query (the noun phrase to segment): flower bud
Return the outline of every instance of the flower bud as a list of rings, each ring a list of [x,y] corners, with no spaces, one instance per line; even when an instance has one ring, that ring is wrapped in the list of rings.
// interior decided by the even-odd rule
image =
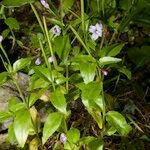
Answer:
[[[1,34],[0,36],[0,44],[1,44],[3,40],[3,36]]]
[[[66,135],[63,133],[61,133],[60,138],[60,142],[64,144],[66,143],[67,139]]]
[[[39,58],[37,58],[35,62],[36,65],[40,65],[41,63],[41,59]]]

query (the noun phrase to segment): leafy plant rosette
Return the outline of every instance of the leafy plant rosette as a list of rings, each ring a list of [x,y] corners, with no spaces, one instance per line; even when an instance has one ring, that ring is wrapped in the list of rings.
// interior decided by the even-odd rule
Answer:
[[[45,144],[50,137],[57,134],[58,139],[55,143],[54,147],[56,150],[62,143],[65,149],[78,149],[84,145],[85,145],[90,149],[103,149],[104,143],[104,136],[110,136],[118,133],[121,136],[127,136],[131,130],[131,127],[122,114],[113,110],[108,110],[105,100],[105,96],[103,86],[105,76],[108,74],[107,69],[114,66],[121,72],[125,74],[129,79],[131,75],[129,71],[125,66],[120,67],[123,59],[116,57],[124,47],[124,43],[108,45],[104,43],[105,37],[105,25],[101,20],[95,19],[91,20],[89,15],[85,13],[83,0],[81,0],[81,16],[70,10],[75,2],[74,0],[60,1],[60,6],[58,11],[52,9],[50,4],[43,0],[39,1],[29,0],[13,1],[3,0],[2,3],[3,7],[19,7],[28,3],[31,7],[39,25],[37,32],[33,31],[34,38],[31,38],[31,43],[35,44],[40,50],[40,51],[36,58],[32,57],[18,59],[15,63],[11,63],[2,45],[3,36],[1,36],[0,46],[3,57],[0,55],[6,70],[5,72],[0,73],[0,84],[3,85],[7,80],[12,80],[18,91],[20,96],[19,99],[15,97],[11,98],[6,112],[0,112],[0,122],[3,123],[10,118],[14,118],[8,130],[9,138],[11,143],[17,141],[20,147],[24,147],[27,142],[31,149],[41,147]],[[69,125],[69,119],[73,112],[69,107],[71,102],[80,100],[83,104],[88,113],[88,115],[92,117],[93,122],[99,127],[100,134],[94,137],[94,136],[81,134],[79,129]],[[16,76],[21,71],[27,72],[30,78],[27,96],[20,88]],[[44,122],[41,121],[36,105],[39,99],[43,99],[44,103],[50,103],[49,108],[49,112]],[[5,21],[8,27],[12,34],[14,30],[19,29],[19,22],[14,18],[7,18]],[[40,16],[35,7],[37,6],[44,7],[46,12],[52,15]],[[65,24],[64,18],[70,13],[76,18],[72,20]]]

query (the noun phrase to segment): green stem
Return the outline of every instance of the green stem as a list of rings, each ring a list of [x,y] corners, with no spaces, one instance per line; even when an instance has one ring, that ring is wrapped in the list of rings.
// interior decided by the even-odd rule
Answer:
[[[70,28],[76,36],[77,38],[85,49],[87,53],[91,56],[90,52],[88,48],[83,41],[79,35],[71,25],[70,24]]]
[[[6,52],[3,47],[1,43],[0,46],[0,47],[7,61],[10,66],[11,66],[11,64],[8,57]]]
[[[52,46],[50,38],[48,31],[45,17],[43,16],[44,29],[45,29],[46,36],[48,43],[48,44],[50,51],[51,55],[54,60],[53,63],[56,70],[57,67],[57,62],[52,49]]]
[[[0,53],[0,57],[4,66],[7,71],[8,73],[9,71],[9,69],[8,69],[2,56],[1,55]]]
[[[41,28],[43,33],[45,34],[43,25],[39,16],[34,6],[30,3],[32,9],[36,17],[39,24]]]
[[[55,85],[53,81],[51,70],[51,65],[48,61],[47,56],[46,58],[46,54],[43,47],[41,40],[39,38],[39,42],[42,53],[46,64],[50,72],[51,81],[53,89],[54,91],[55,89]]]
[[[12,76],[12,79],[14,83],[15,84],[20,96],[24,103],[28,106],[26,99],[25,99],[23,94],[18,83],[16,78]]]
[[[85,32],[85,23],[84,10],[84,0],[80,0],[81,6],[81,14],[82,26],[82,30],[84,34]]]

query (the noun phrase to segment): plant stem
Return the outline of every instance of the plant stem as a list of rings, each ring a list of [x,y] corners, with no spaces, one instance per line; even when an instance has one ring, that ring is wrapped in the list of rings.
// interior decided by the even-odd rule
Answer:
[[[10,66],[11,66],[11,64],[6,52],[3,47],[1,43],[0,46],[0,47],[7,61]]]
[[[70,24],[70,28],[76,36],[77,38],[85,49],[87,53],[91,56],[90,52],[88,48],[83,41],[79,35],[71,25]]]
[[[53,70],[51,68],[51,64],[49,63],[44,50],[41,40],[39,38],[39,42],[42,53],[46,64],[50,72],[51,81],[53,89],[54,91],[55,89],[55,85],[53,81],[51,70]]]
[[[50,51],[51,55],[54,60],[53,63],[56,70],[57,67],[57,62],[52,49],[52,46],[50,38],[48,31],[45,17],[43,16],[44,29],[45,29],[46,36],[48,43],[48,44]]]
[[[32,9],[36,17],[39,24],[41,28],[43,33],[45,34],[43,25],[39,16],[34,6],[30,3]]]
[[[84,0],[80,0],[81,6],[81,14],[82,26],[82,30],[84,34],[85,32],[85,24],[84,11]]]

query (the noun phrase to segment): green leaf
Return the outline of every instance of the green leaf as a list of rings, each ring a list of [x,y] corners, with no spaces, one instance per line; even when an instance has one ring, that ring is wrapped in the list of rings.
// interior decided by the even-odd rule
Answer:
[[[80,90],[81,88],[82,94],[82,99],[90,101],[92,101],[98,98],[99,98],[100,94],[102,90],[102,86],[101,82],[96,82],[94,81],[87,84],[79,84],[78,86]]]
[[[3,31],[1,34],[2,35],[4,39],[9,35],[10,31],[10,29],[8,28],[4,30]]]
[[[12,114],[9,112],[0,112],[0,123],[2,123],[7,120],[11,117],[12,117]]]
[[[49,69],[45,67],[38,66],[33,68],[37,76],[38,75],[41,79],[42,77],[45,81],[50,82],[52,81],[51,73],[50,73]]]
[[[4,72],[0,73],[0,85],[4,84],[7,80],[7,78],[9,74],[7,72]]]
[[[54,43],[54,48],[53,48],[61,60],[62,59],[64,62],[66,60],[69,53],[71,47],[69,37],[68,35],[63,35],[65,36],[59,36],[55,38]]]
[[[111,57],[115,56],[120,53],[120,52],[124,46],[126,44],[112,44],[114,45],[104,47],[100,52],[100,57],[111,56]]]
[[[63,0],[63,7],[62,7],[65,14],[67,13],[69,9],[71,9],[72,6],[74,2],[74,0]]]
[[[20,70],[25,68],[26,67],[31,63],[31,59],[29,58],[22,58],[18,60],[13,64],[13,68],[14,72],[16,72]]]
[[[43,132],[42,143],[45,144],[45,143],[48,139],[59,127],[61,123],[63,116],[63,115],[58,112],[54,112],[54,113],[49,114],[49,116],[48,116],[46,121],[44,125]]]
[[[106,114],[106,118],[107,122],[117,130],[117,132],[123,136],[126,136],[132,129],[130,125],[129,126],[125,119],[119,112],[114,111],[110,111]]]
[[[85,106],[88,111],[92,116],[93,118],[97,123],[100,129],[102,128],[102,118],[101,111],[103,111],[103,103],[102,99],[100,95],[102,90],[102,84],[99,82],[91,82],[87,84],[80,84],[77,86],[81,89],[82,93],[81,95],[82,99],[82,102]]]
[[[4,5],[7,7],[19,7],[25,4],[30,3],[36,1],[34,0],[3,0],[2,3]]]
[[[25,108],[26,106],[23,102],[19,102],[21,101],[16,97],[13,97],[9,100],[8,109],[10,112],[14,112],[14,113],[19,110]]]
[[[124,46],[126,44],[120,44],[118,45],[112,49],[111,50],[110,52],[109,50],[109,54],[108,52],[107,56],[111,56],[111,57],[115,56],[120,53],[120,52]]]
[[[11,30],[14,29],[18,29],[18,31],[20,27],[19,22],[14,18],[10,17],[6,19],[5,22],[9,27]]]
[[[61,112],[65,114],[67,113],[66,108],[67,106],[66,101],[64,95],[61,91],[60,88],[58,88],[52,93],[51,98],[51,102],[55,108],[59,110]]]
[[[104,144],[102,140],[96,139],[98,140],[94,140],[88,144],[88,150],[103,150]]]
[[[80,138],[79,143],[80,147],[81,146],[85,144],[87,144],[91,142],[96,139],[95,137],[91,136],[88,136]]]
[[[16,112],[16,116],[14,122],[14,130],[16,138],[19,144],[19,146],[23,148],[25,144],[30,130],[32,126],[30,113],[29,112],[27,109],[22,109]]]
[[[69,80],[67,79],[63,76],[64,75],[55,70],[53,70],[52,73],[53,80],[54,78],[57,85],[67,82],[65,81]]]
[[[42,78],[38,76],[36,75],[38,74],[33,74],[35,75],[31,75],[33,76],[31,77],[28,89],[30,91],[35,90],[33,89],[45,88],[49,87],[50,84],[49,81],[50,80],[46,81]],[[45,79],[47,80],[47,78]]]
[[[103,57],[99,59],[99,64],[102,66],[111,64],[120,62],[121,60],[121,59],[113,57],[106,56],[108,57]]]
[[[86,83],[86,84],[93,81],[95,76],[96,67],[96,63],[90,63],[86,62],[88,63],[80,62],[79,66],[81,74],[82,78],[83,76],[84,83]]]
[[[131,71],[124,66],[120,68],[119,67],[118,71],[126,75],[129,80],[131,80]]]
[[[31,107],[41,96],[45,91],[44,87],[43,89],[42,89],[35,93],[31,93],[29,99],[29,107]]]
[[[8,132],[8,139],[11,144],[15,144],[16,140],[16,139],[14,131],[14,127],[12,123],[9,127]]]
[[[109,136],[113,135],[117,130],[112,126],[111,125],[108,129],[106,128],[105,134]]]
[[[74,144],[77,143],[80,138],[80,131],[79,130],[75,128],[71,128],[67,133],[67,139],[70,143]]]

